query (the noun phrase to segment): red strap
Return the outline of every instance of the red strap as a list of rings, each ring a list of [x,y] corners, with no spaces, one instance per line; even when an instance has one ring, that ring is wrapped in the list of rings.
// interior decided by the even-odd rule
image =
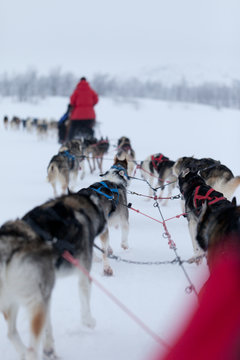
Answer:
[[[211,205],[217,202],[222,200],[226,200],[226,198],[222,196],[223,197],[217,198],[216,198],[207,204]]]
[[[211,200],[208,203],[208,205],[211,205],[217,202],[226,199],[223,196],[218,198],[216,197],[214,198],[210,197],[210,194],[214,191],[216,191],[212,188],[210,188],[205,195],[199,195],[198,192],[200,188],[200,186],[199,186],[195,188],[194,201],[195,208],[197,208],[197,200]]]
[[[156,170],[158,170],[157,167],[158,164],[163,161],[162,158],[163,158],[163,154],[159,154],[161,155],[158,157],[154,157],[152,154],[151,158],[153,165]]]

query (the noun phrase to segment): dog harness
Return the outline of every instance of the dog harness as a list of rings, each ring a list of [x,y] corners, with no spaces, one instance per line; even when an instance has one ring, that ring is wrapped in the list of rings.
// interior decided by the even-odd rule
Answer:
[[[73,169],[75,160],[75,156],[71,154],[66,150],[60,154],[62,154],[62,155],[67,157],[71,162],[71,169]]]
[[[166,157],[162,154],[161,153],[158,157],[154,157],[154,155],[151,156],[152,163],[155,169],[158,171],[158,166],[161,162],[166,161],[167,161],[170,159]]]
[[[116,205],[118,204],[119,198],[119,193],[118,189],[114,188],[111,188],[103,181],[98,183],[102,185],[99,188],[89,187],[93,190],[99,194],[104,196],[108,199],[110,200],[114,200],[116,201]],[[110,191],[112,195],[109,195],[102,191],[103,187],[104,188]],[[117,199],[115,200],[114,195],[115,194],[117,194]]]
[[[224,196],[218,197],[215,196],[211,197],[210,194],[215,191],[213,188],[211,188],[207,191],[205,195],[202,195],[198,193],[200,188],[200,186],[197,186],[194,193],[194,200],[193,198],[195,208],[197,209],[199,207],[197,202],[200,201],[201,201],[201,205],[206,199],[208,201],[208,205],[211,205],[218,202],[218,201],[225,200],[227,199]]]
[[[63,152],[63,155],[74,161],[75,160],[75,156],[71,154],[66,150]]]

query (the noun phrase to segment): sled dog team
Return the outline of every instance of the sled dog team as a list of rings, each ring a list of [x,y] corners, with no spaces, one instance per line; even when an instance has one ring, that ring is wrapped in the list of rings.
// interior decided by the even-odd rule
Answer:
[[[88,272],[91,268],[94,240],[99,234],[103,251],[103,271],[105,275],[112,275],[113,271],[109,264],[107,254],[111,252],[108,227],[114,225],[121,225],[121,245],[123,249],[128,249],[128,233],[129,229],[127,199],[127,186],[136,165],[135,153],[128,138],[123,137],[118,140],[117,154],[112,166],[101,176],[102,180],[76,192],[67,192],[71,177],[76,180],[80,168],[82,179],[84,175],[84,158],[90,163],[90,171],[94,171],[89,155],[100,160],[97,164],[101,174],[103,156],[109,149],[109,139],[85,143],[81,140],[71,140],[60,148],[59,153],[52,158],[47,169],[48,179],[56,196],[56,183],[60,182],[63,194],[32,209],[20,219],[4,223],[0,229],[0,310],[3,314],[8,326],[8,336],[19,355],[21,360],[38,360],[41,344],[45,359],[56,359],[50,313],[51,294],[58,274],[66,274],[76,271],[79,277],[82,311],[82,323],[91,328],[96,325],[90,309],[90,279],[79,271],[63,258],[64,251],[70,252]],[[161,189],[161,195],[164,189],[164,185],[168,180],[168,198],[175,185],[179,187],[184,205],[194,251],[196,256],[208,250],[208,255],[214,252],[215,244],[225,240],[225,235],[240,233],[240,207],[236,205],[236,200],[231,198],[240,182],[240,177],[235,177],[227,167],[212,159],[196,159],[192,157],[183,157],[174,162],[162,154],[158,153],[147,157],[139,166],[142,176],[150,185],[150,195],[155,182]],[[21,306],[25,307],[29,313],[30,341],[28,348],[24,345],[17,331],[16,323],[18,311]]]

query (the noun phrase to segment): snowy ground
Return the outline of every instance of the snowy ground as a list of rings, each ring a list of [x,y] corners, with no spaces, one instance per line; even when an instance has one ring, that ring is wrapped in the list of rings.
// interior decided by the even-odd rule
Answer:
[[[146,100],[124,103],[119,99],[101,99],[96,109],[99,123],[96,135],[108,135],[112,145],[116,144],[118,138],[123,135],[129,135],[138,160],[142,160],[151,154],[161,152],[173,160],[181,156],[210,157],[220,160],[232,170],[235,175],[240,175],[239,154],[240,112],[231,110],[217,110],[211,107],[181,104],[168,104],[163,102]],[[77,280],[74,276],[59,280],[54,290],[52,305],[52,318],[57,351],[62,360],[120,360],[124,359],[138,360],[151,359],[155,352],[165,350],[98,289],[93,284],[91,301],[93,314],[98,322],[96,328],[91,331],[81,326],[80,322]],[[185,288],[189,285],[179,265],[134,265],[110,261],[115,275],[110,278],[102,276],[102,263],[94,263],[91,274],[95,278],[140,318],[143,322],[169,344],[183,317],[191,312],[190,308],[196,304],[195,294],[186,295]],[[0,129],[0,164],[1,168],[0,205],[0,224],[7,220],[22,216],[33,207],[44,202],[53,196],[51,187],[46,181],[46,169],[51,156],[57,153],[59,147],[55,137],[49,137],[43,140],[38,139],[36,134],[28,134],[23,131],[4,130],[1,120]],[[173,260],[174,255],[162,235],[164,231],[162,225],[130,210],[130,219],[129,250],[123,251],[120,247],[120,235],[118,230],[111,230],[111,244],[115,254],[127,259],[145,261]],[[59,118],[65,111],[69,99],[62,98],[49,99],[33,104],[18,103],[8,99],[0,99],[0,119],[6,114],[10,116]],[[170,233],[177,246],[178,253],[185,260],[193,255],[186,219],[182,217],[171,220],[167,224]],[[0,339],[1,359],[6,360],[18,359],[15,351],[7,338],[6,322],[0,317]],[[140,197],[129,195],[128,200],[135,208],[160,220],[159,214],[152,201],[147,201]],[[186,265],[186,270],[198,290],[207,275],[206,263],[200,266]],[[181,213],[179,200],[171,200],[166,207],[161,207],[164,217],[169,218]],[[23,339],[27,341],[28,331],[27,314],[21,311],[18,323]],[[133,180],[129,190],[144,194],[148,193],[147,185],[140,181]],[[98,174],[91,175],[88,173],[84,180],[79,182],[76,190],[90,184],[99,179]],[[114,147],[111,147],[104,163],[104,169],[110,168],[114,155]],[[239,199],[239,189],[236,194]]]

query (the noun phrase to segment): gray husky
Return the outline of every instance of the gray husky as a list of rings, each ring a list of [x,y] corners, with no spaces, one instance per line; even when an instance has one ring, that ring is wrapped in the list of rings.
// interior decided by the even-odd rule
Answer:
[[[79,283],[82,307],[82,323],[91,328],[95,326],[95,321],[91,314],[90,305],[90,281],[88,277],[63,258],[63,253],[68,250],[88,272],[91,268],[94,240],[97,235],[102,234],[102,239],[106,252],[108,244],[108,234],[107,225],[116,219],[123,227],[123,247],[127,247],[128,217],[128,208],[124,206],[126,202],[126,189],[128,178],[126,171],[127,165],[126,161],[117,161],[103,177],[103,181],[92,185],[88,188],[53,199],[31,210],[21,219],[5,223],[0,229],[0,310],[3,314],[8,326],[8,335],[19,355],[22,360],[38,360],[41,341],[43,345],[44,359],[56,359],[50,316],[50,300],[57,273],[67,274],[75,269],[79,276]],[[30,318],[30,339],[29,348],[24,345],[18,333],[16,326],[17,313],[20,306],[26,307]],[[104,253],[104,270],[109,276],[112,272]]]
[[[61,183],[62,193],[66,194],[68,188],[71,180],[74,185],[76,182],[79,171],[81,168],[81,179],[83,179],[85,173],[84,170],[84,159],[82,145],[82,140],[75,139],[68,142],[60,148],[58,154],[52,157],[48,166],[47,171],[47,181],[53,186],[54,196],[57,196],[57,183]]]
[[[207,158],[197,159],[193,157],[180,157],[175,163],[173,167],[173,172],[175,176],[179,176],[181,172],[188,168],[192,171],[198,171],[202,178],[205,180],[206,184],[212,187],[217,191],[222,192],[227,199],[231,200],[234,193],[236,189],[240,184],[240,176],[234,176],[231,170],[220,162],[215,160],[211,158]]]

